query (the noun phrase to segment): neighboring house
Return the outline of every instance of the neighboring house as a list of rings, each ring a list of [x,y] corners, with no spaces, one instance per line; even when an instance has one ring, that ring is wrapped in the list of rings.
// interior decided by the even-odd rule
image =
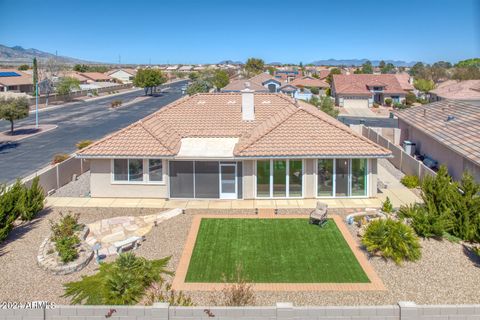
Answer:
[[[79,73],[74,71],[69,71],[71,72],[66,72],[62,73],[61,77],[68,77],[73,78],[79,81],[80,84],[86,84],[91,81],[89,78],[85,77]],[[57,79],[58,81],[58,76]]]
[[[167,72],[171,72],[178,71],[176,70],[180,67],[177,65],[169,65],[171,66],[167,66],[164,70]]]
[[[449,80],[439,84],[435,89],[430,91],[430,101],[438,101],[446,99],[453,100],[462,101],[476,105],[480,107],[480,80],[469,80],[463,81]]]
[[[290,69],[276,70],[275,71],[274,77],[280,81],[283,82],[288,82],[292,81],[298,77],[302,77],[303,75],[302,71],[300,69],[294,68]]]
[[[400,84],[401,88],[405,91],[414,91],[415,89],[413,85],[413,77],[411,77],[408,73],[404,72],[400,73],[394,74]]]
[[[293,80],[293,81],[289,82],[289,84],[297,87],[298,88],[318,88],[320,92],[319,94],[322,95],[326,89],[330,87],[330,85],[326,82],[322,80],[313,77],[307,76],[303,76],[305,77],[300,77]]]
[[[401,133],[400,144],[407,140],[416,144],[415,149],[417,154],[424,155],[438,162],[438,165],[445,164],[449,172],[454,179],[459,180],[466,169],[471,172],[479,183],[480,181],[480,108],[474,105],[452,100],[441,100],[441,101],[396,112]]]
[[[176,71],[181,72],[188,72],[192,71],[193,67],[194,66],[189,65],[185,65],[183,66],[182,66]]]
[[[121,69],[117,69],[106,72],[106,75],[114,79],[118,80],[122,83],[126,84],[127,83],[132,83],[137,71],[136,69],[128,68],[123,68]]]
[[[262,73],[247,79],[240,79],[231,81],[228,85],[221,89],[224,92],[239,92],[247,87],[252,90],[256,92],[269,92],[273,93],[278,92],[282,84],[280,81],[274,78],[268,73]]]
[[[341,107],[360,108],[368,108],[373,106],[373,102],[382,105],[388,97],[394,102],[402,102],[405,98],[407,92],[402,87],[396,76],[392,74],[381,74],[377,75],[371,74],[351,74],[345,75],[333,75],[333,80],[331,86],[331,94],[335,99],[335,104]]]
[[[359,198],[375,197],[377,190],[377,159],[392,156],[390,151],[355,133],[348,127],[309,104],[278,93],[256,93],[249,89],[234,93],[202,93],[180,99],[139,121],[96,142],[88,147],[77,152],[76,157],[90,160],[90,188],[92,197],[118,197],[210,199],[241,199],[350,197]]]
[[[79,73],[81,76],[87,79],[87,83],[96,82],[109,82],[113,80],[112,77],[109,76],[103,73],[97,72],[82,72],[84,73]]]
[[[5,92],[11,91],[14,92],[30,93],[34,91],[33,84],[33,76],[15,69],[0,69],[0,91]]]

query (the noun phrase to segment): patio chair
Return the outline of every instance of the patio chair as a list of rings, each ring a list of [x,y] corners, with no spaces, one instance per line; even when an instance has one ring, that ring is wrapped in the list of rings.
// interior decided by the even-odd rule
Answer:
[[[317,201],[316,208],[311,212],[309,222],[311,224],[316,224],[320,226],[324,226],[322,225],[327,222],[328,206],[327,204],[319,201]]]

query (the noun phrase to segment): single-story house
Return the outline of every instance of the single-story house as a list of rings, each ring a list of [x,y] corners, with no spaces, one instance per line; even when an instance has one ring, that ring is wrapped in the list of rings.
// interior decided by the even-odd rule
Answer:
[[[33,84],[33,80],[32,75],[19,71],[16,69],[0,69],[0,91],[5,92],[11,91],[16,92],[26,93],[30,93],[34,91]]]
[[[121,81],[121,83],[132,83],[133,80],[137,72],[137,70],[132,68],[124,68],[120,69],[117,69],[106,72],[106,75],[114,79]]]
[[[274,77],[280,81],[283,82],[288,82],[292,81],[298,77],[302,77],[303,73],[301,69],[293,68],[291,69],[285,69],[275,70]]]
[[[345,75],[333,75],[333,79],[331,85],[331,94],[335,99],[335,104],[341,107],[362,108],[367,108],[372,107],[374,103],[382,105],[385,103],[385,99],[390,98],[394,103],[402,102],[405,98],[407,92],[402,87],[396,76],[392,74],[351,74]]]
[[[327,198],[360,198],[375,197],[377,190],[377,158],[391,157],[391,152],[354,132],[348,127],[309,104],[278,93],[257,93],[252,90],[247,89],[234,93],[201,93],[175,101],[143,119],[98,141],[76,153],[76,157],[90,160],[90,184],[92,197],[117,197],[209,199]]]
[[[415,143],[415,149],[417,154],[426,156],[437,162],[438,165],[445,164],[450,174],[454,179],[459,180],[464,171],[470,171],[479,183],[480,181],[480,108],[474,105],[454,100],[442,100],[433,103],[396,112],[398,119],[398,125],[401,130],[400,142],[402,145],[405,140]]]
[[[268,73],[261,73],[248,79],[239,79],[231,81],[228,85],[221,89],[224,92],[239,92],[247,87],[256,92],[272,92],[270,93],[278,92],[282,84],[280,81],[274,78]]]
[[[413,85],[413,77],[412,77],[406,72],[395,73],[394,75],[397,79],[400,84],[401,88],[405,91],[414,91],[415,89]]]
[[[87,78],[87,82],[109,82],[113,80],[112,77],[111,77],[106,74],[98,72],[82,72],[80,73],[79,73],[82,77]]]
[[[430,100],[431,102],[443,100],[445,99],[461,101],[480,106],[480,80],[467,80],[463,81],[449,80],[439,84],[436,88],[430,91]]]
[[[194,67],[190,65],[185,65],[181,66],[177,71],[180,72],[188,72],[192,71],[192,70]]]

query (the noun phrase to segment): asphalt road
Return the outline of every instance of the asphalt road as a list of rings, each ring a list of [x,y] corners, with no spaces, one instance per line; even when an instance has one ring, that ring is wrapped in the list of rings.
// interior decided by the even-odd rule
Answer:
[[[54,155],[58,153],[73,153],[76,149],[75,145],[78,141],[87,139],[97,140],[146,116],[166,105],[182,97],[181,87],[186,82],[178,82],[173,84],[165,85],[162,93],[116,110],[110,108],[111,101],[121,99],[124,104],[144,95],[144,90],[126,93],[119,96],[101,98],[94,101],[80,102],[66,107],[43,111],[39,113],[39,123],[44,124],[54,124],[59,126],[55,129],[14,143],[0,144],[0,183],[8,183],[26,176],[42,168],[50,163]],[[35,124],[35,113],[31,112],[28,118],[16,122],[15,126]],[[9,123],[0,119],[0,131],[9,130]]]

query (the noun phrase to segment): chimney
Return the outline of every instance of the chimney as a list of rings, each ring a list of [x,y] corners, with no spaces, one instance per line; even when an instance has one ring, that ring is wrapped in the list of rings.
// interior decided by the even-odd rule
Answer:
[[[241,90],[242,100],[242,120],[245,121],[251,121],[255,120],[255,116],[254,95],[254,90],[249,89],[249,84],[247,81],[245,84],[246,88],[243,90]]]

